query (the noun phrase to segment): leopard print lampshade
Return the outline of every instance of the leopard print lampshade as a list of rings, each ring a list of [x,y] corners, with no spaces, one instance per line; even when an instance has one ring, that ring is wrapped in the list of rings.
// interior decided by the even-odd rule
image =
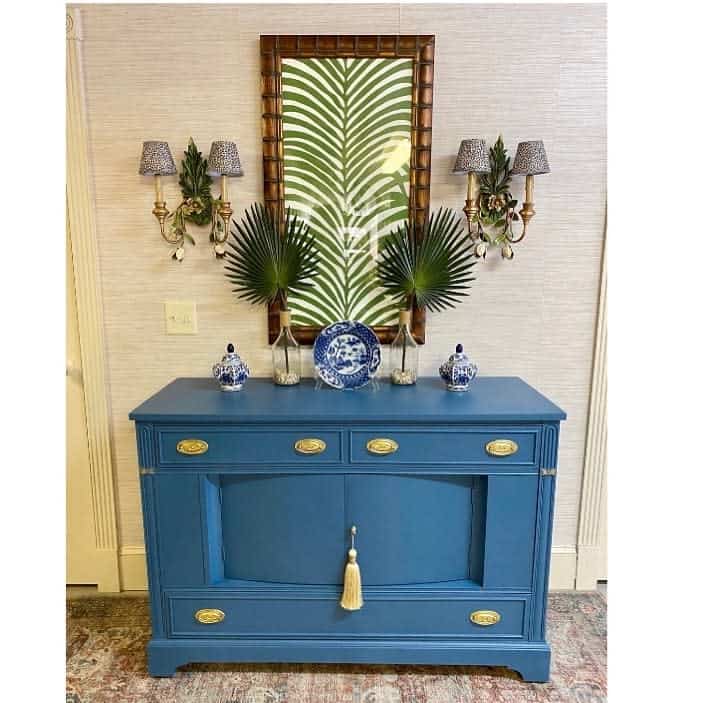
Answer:
[[[482,139],[464,139],[461,143],[457,156],[453,171],[455,173],[468,173],[470,172],[479,173],[490,172],[490,167],[489,156],[486,141]]]
[[[231,177],[242,176],[243,172],[237,147],[235,143],[230,141],[213,141],[208,158],[208,174],[211,176],[227,176]]]
[[[164,175],[172,175],[176,174],[176,167],[167,142],[161,141],[144,141],[143,148],[138,174],[151,176]]]
[[[542,140],[520,142],[518,145],[511,173],[514,175],[536,175],[549,173],[550,169],[544,145]]]

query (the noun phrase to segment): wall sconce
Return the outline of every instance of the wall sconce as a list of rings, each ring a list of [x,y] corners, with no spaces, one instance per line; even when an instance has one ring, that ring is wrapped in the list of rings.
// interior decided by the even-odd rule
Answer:
[[[510,229],[510,242],[515,243],[520,242],[526,235],[528,225],[535,213],[534,207],[534,176],[551,172],[542,140],[519,142],[517,149],[511,173],[513,175],[525,175],[525,196],[522,208],[519,213],[523,223],[522,232],[518,238],[514,239]]]
[[[165,222],[169,214],[163,195],[161,180],[161,176],[176,175],[176,167],[167,142],[159,141],[144,141],[139,170],[140,175],[154,176],[155,182],[156,198],[152,212],[159,222],[162,237],[170,243],[176,243],[166,234]]]
[[[212,232],[215,253],[219,258],[225,254],[224,243],[229,235],[229,224],[232,213],[231,204],[228,197],[227,177],[243,177],[243,173],[236,143],[229,141],[213,141],[208,158],[208,176],[221,176],[221,193],[220,200],[217,206],[217,213],[224,223],[224,228],[214,227]]]
[[[486,141],[482,139],[464,139],[461,143],[453,169],[453,173],[468,173],[468,184],[466,204],[463,210],[467,218],[469,235],[473,242],[480,238],[481,226],[478,216],[479,210],[479,199],[478,174],[490,172],[490,161]]]
[[[462,140],[453,171],[455,173],[468,173],[468,190],[464,212],[467,216],[469,236],[476,245],[476,256],[485,258],[488,245],[502,243],[501,253],[504,259],[511,259],[515,256],[511,245],[520,242],[525,237],[529,223],[534,215],[534,176],[551,172],[542,140],[520,142],[517,148],[513,168],[509,169],[509,160],[501,136],[489,153],[484,139],[468,139]],[[518,200],[510,200],[509,186],[511,176],[526,175],[524,203],[517,215],[514,210]],[[518,219],[518,214],[522,222],[522,231],[518,237],[514,236],[512,228],[513,221]],[[489,218],[487,224],[498,230],[494,240],[484,230],[485,218]],[[480,187],[478,174],[492,174],[482,179]]]

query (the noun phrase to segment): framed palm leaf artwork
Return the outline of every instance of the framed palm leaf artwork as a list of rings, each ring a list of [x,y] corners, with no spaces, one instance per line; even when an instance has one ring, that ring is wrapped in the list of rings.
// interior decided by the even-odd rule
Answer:
[[[397,330],[398,303],[379,285],[375,267],[384,238],[407,219],[422,224],[428,215],[429,202],[434,36],[378,36],[280,35],[261,37],[264,190],[266,205],[283,220],[287,207],[309,224],[320,261],[320,270],[312,287],[289,298],[296,338],[305,343],[312,343],[322,327],[336,320],[354,319],[373,327],[382,342],[391,342]],[[415,309],[412,332],[419,342],[424,342],[424,311]],[[269,337],[272,342],[279,332],[278,309],[269,307]]]

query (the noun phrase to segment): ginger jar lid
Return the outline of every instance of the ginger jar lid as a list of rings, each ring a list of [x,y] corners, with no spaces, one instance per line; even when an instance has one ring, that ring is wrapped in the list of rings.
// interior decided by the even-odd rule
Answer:
[[[449,367],[458,365],[462,366],[467,365],[471,363],[467,355],[464,353],[462,344],[457,344],[455,348],[455,353],[451,354],[448,359],[446,363]]]
[[[227,352],[222,358],[221,363],[230,365],[235,366],[241,365],[242,361],[240,357],[236,352],[233,344],[229,343],[227,346]]]

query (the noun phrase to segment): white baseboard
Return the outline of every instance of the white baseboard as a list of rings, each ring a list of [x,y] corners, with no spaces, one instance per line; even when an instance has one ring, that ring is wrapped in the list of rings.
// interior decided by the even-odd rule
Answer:
[[[551,553],[551,560],[549,586],[549,590],[575,590],[576,572],[577,554],[575,546],[553,546]]]
[[[578,549],[578,559],[576,577],[576,586],[577,590],[596,590],[598,580],[604,580],[607,578],[606,559],[605,550],[598,545],[581,545]]]
[[[147,590],[147,582],[144,546],[123,546],[120,550],[120,562],[121,584],[122,590]],[[549,589],[554,590],[573,590],[575,586],[576,574],[576,548],[572,546],[556,546],[552,550]]]
[[[141,590],[147,590],[148,586],[147,578],[145,550],[144,546],[124,546],[120,548],[119,558],[120,562],[121,591]]]

